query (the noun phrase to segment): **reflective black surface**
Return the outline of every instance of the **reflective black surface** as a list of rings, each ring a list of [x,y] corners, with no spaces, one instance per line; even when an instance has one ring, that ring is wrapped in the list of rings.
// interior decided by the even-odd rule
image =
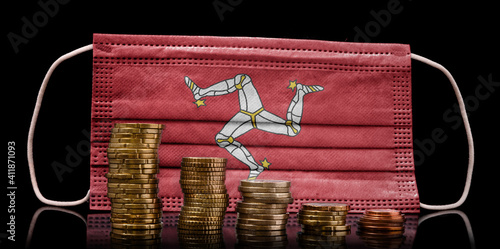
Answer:
[[[358,232],[356,221],[360,218],[362,214],[348,214],[346,223],[351,225],[351,232],[345,236],[325,237],[308,237],[308,241],[300,240],[301,226],[297,223],[296,214],[291,214],[287,226],[287,238],[285,243],[248,243],[237,239],[236,225],[236,213],[228,213],[225,218],[225,223],[222,233],[223,242],[216,247],[209,244],[210,240],[204,240],[205,244],[185,243],[178,236],[176,225],[178,218],[178,213],[163,213],[163,227],[161,231],[161,241],[141,248],[281,248],[481,248],[476,246],[476,237],[481,237],[480,246],[489,245],[483,236],[475,236],[479,232],[486,230],[477,223],[474,227],[465,211],[451,210],[450,211],[432,212],[425,214],[406,214],[405,232],[403,237],[388,239],[389,238],[365,237],[361,236]],[[108,212],[82,214],[75,210],[44,206],[34,212],[27,231],[25,241],[19,236],[18,249],[23,247],[30,248],[140,248],[132,246],[125,246],[110,239],[111,225]]]

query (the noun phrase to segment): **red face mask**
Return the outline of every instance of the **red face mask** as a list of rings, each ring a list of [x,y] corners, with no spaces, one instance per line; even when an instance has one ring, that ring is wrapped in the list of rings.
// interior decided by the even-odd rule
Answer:
[[[183,197],[179,183],[181,157],[227,157],[226,183],[230,199],[229,211],[234,211],[235,203],[240,197],[237,187],[242,179],[281,179],[292,181],[291,191],[295,200],[288,211],[297,211],[301,203],[318,201],[350,203],[352,212],[360,212],[369,208],[395,208],[407,213],[419,212],[420,203],[414,172],[412,129],[411,58],[436,66],[426,59],[410,53],[409,45],[395,44],[372,44],[265,38],[125,35],[95,34],[93,44],[76,51],[73,55],[93,48],[93,86],[91,124],[91,179],[89,195],[91,209],[102,210],[110,209],[110,202],[106,196],[107,144],[114,123],[137,122],[158,123],[166,125],[159,149],[160,166],[159,185],[164,211],[180,211]],[[470,182],[469,176],[461,203],[466,198]],[[467,128],[471,153],[473,161],[472,139]],[[469,165],[469,174],[472,174],[472,160]]]

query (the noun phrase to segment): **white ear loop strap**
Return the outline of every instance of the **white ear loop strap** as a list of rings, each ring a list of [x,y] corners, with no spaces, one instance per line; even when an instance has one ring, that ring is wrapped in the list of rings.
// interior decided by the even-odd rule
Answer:
[[[93,46],[92,44],[80,48],[70,52],[62,56],[55,61],[51,66],[46,74],[39,91],[36,103],[31,122],[28,136],[27,149],[28,164],[29,168],[31,182],[36,196],[42,202],[49,205],[60,206],[73,206],[78,205],[85,202],[89,199],[90,193],[90,189],[87,193],[85,197],[79,200],[73,201],[57,201],[46,199],[41,193],[38,186],[35,173],[33,158],[33,141],[35,129],[36,124],[44,93],[47,86],[49,80],[53,72],[58,65],[62,62],[72,57],[87,51],[92,50]]]
[[[473,139],[469,122],[464,102],[458,87],[453,77],[449,71],[441,65],[435,62],[421,56],[412,53],[411,58],[436,68],[443,72],[451,82],[454,91],[457,98],[466,133],[468,144],[469,157],[467,174],[466,178],[465,185],[462,195],[458,201],[454,203],[445,205],[431,205],[420,203],[420,207],[431,210],[440,210],[453,209],[458,207],[464,203],[468,195],[470,188],[473,169],[474,163],[474,150]]]

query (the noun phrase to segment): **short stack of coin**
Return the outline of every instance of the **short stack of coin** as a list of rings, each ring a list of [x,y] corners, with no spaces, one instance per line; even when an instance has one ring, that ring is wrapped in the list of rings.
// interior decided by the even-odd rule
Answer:
[[[357,233],[362,240],[368,245],[375,247],[394,248],[400,246],[404,241],[404,227],[405,217],[400,211],[392,209],[373,209],[369,210],[366,210],[364,215],[358,220],[358,229]]]
[[[241,180],[239,190],[244,200],[237,203],[236,210],[238,214],[237,225],[237,233],[238,245],[243,246],[255,246],[266,245],[276,247],[285,247],[287,244],[286,227],[289,216],[287,212],[288,204],[292,203],[293,199],[290,190],[290,181],[278,180]]]
[[[350,225],[346,225],[346,216],[351,207],[347,204],[337,203],[303,203],[298,214],[298,221],[302,227],[302,231],[298,233],[297,241],[301,247],[308,248],[310,247],[315,248],[326,243],[333,248],[344,247],[346,243],[345,238],[346,235],[350,234]]]
[[[229,204],[229,200],[225,183],[226,158],[204,157],[186,157],[182,159],[180,184],[184,197],[184,203],[181,209],[177,226],[179,236],[180,244],[187,247],[203,246],[207,248],[217,248],[223,245],[222,230],[226,210]]]
[[[111,223],[112,227],[111,236],[112,242],[119,245],[158,246],[161,240],[162,216],[162,203],[158,196],[158,181],[157,174],[159,170],[158,148],[160,143],[161,135],[165,125],[141,123],[116,123],[112,131],[107,152],[109,163],[109,171],[106,175],[108,191],[107,195],[111,201]]]

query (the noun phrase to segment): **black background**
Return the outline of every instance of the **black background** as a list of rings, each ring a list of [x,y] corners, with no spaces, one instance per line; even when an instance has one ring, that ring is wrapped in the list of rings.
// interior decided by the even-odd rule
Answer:
[[[22,249],[33,213],[43,205],[34,195],[29,177],[26,155],[26,143],[29,126],[38,91],[46,71],[58,57],[74,49],[92,43],[92,33],[184,35],[247,36],[329,40],[334,41],[357,41],[355,27],[362,29],[377,20],[371,13],[386,10],[388,1],[253,1],[249,0],[167,1],[67,1],[45,21],[39,18],[39,26],[26,43],[19,45],[17,54],[8,39],[9,33],[22,34],[23,16],[30,20],[42,9],[36,1],[5,1],[2,5],[2,42],[4,111],[3,120],[4,147],[8,141],[16,141],[16,243],[1,237],[0,247],[13,246]],[[500,86],[486,98],[478,100],[476,90],[482,78],[500,82],[498,37],[499,23],[499,8],[491,1],[452,1],[445,3],[434,1],[400,0],[401,12],[393,15],[386,25],[372,31],[370,42],[410,44],[412,51],[444,65],[454,76],[464,97],[469,99],[469,116],[476,148],[476,162],[469,198],[459,209],[465,212],[471,221],[477,249],[494,245],[494,223],[498,223],[498,174],[499,104]],[[83,133],[90,130],[90,105],[92,72],[91,53],[86,53],[65,62],[58,67],[47,88],[37,125],[34,146],[36,173],[41,191],[48,199],[69,200],[83,197],[88,189],[89,171],[87,156],[60,182],[50,165],[53,161],[64,162],[68,147],[75,148],[81,141],[89,141]],[[443,114],[452,109],[456,102],[452,88],[445,76],[437,70],[413,60],[412,76],[414,132],[414,141],[428,141],[433,130],[442,129],[447,137],[446,141],[436,144],[432,152],[419,160],[416,167],[417,182],[422,202],[432,204],[455,202],[462,195],[467,165],[467,144],[463,126],[443,118]],[[31,247],[78,247],[85,244],[85,225],[75,217],[47,212],[38,220]],[[458,216],[446,216],[426,221],[418,231],[414,248],[440,248],[444,246],[470,248],[463,224]],[[0,234],[7,230],[7,201],[3,193],[0,208]],[[233,3],[232,10],[224,12],[221,20],[212,2]],[[85,216],[90,212],[87,204],[69,208]],[[7,185],[7,168],[2,168],[2,187]],[[423,215],[430,212],[422,209]]]

